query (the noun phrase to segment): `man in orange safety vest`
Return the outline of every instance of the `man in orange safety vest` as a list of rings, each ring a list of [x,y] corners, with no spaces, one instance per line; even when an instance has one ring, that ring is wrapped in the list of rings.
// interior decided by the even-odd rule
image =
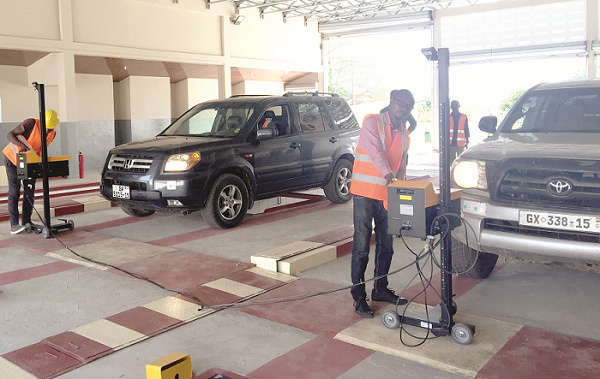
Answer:
[[[397,179],[404,180],[406,172],[406,159],[410,141],[406,127],[406,123],[415,103],[414,97],[410,91],[405,89],[392,91],[388,110],[380,114],[370,114],[365,117],[356,150],[350,193],[354,194],[353,205],[354,236],[353,241],[351,267],[351,277],[353,286],[351,290],[355,311],[360,317],[367,318],[373,317],[373,312],[367,302],[365,279],[365,272],[369,258],[370,243],[374,220],[376,245],[375,254],[375,281],[371,296],[373,301],[386,302],[400,305],[405,304],[406,300],[396,295],[388,286],[388,274],[393,254],[393,236],[388,234],[387,211],[387,185]]]
[[[31,224],[31,217],[33,206],[36,179],[31,179],[23,180],[22,222],[19,225],[19,212],[18,205],[20,194],[21,185],[17,175],[17,154],[23,152],[30,150],[34,150],[40,156],[42,143],[41,136],[41,127],[39,119],[28,118],[21,123],[15,128],[7,133],[7,137],[10,142],[3,150],[5,157],[5,167],[9,186],[8,195],[8,206],[11,228],[11,234],[16,234],[20,233],[27,228],[27,224]],[[46,138],[47,146],[54,138],[56,134],[55,129],[59,122],[58,114],[53,110],[47,110],[45,114],[47,134]]]
[[[449,123],[450,127],[449,129],[450,135],[449,139],[450,143],[450,165],[468,146],[469,132],[467,115],[459,112],[460,104],[456,99],[451,102],[451,111]]]

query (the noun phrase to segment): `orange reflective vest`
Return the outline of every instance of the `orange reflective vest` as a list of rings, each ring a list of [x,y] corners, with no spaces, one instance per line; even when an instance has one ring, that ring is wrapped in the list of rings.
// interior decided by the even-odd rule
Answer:
[[[353,168],[351,186],[351,193],[360,196],[383,201],[387,210],[387,181],[382,175],[372,162],[367,150],[357,148]],[[406,130],[398,131],[392,140],[392,134],[391,125],[383,123],[383,114],[378,115],[367,115],[376,117],[378,124],[378,130],[381,144],[384,146],[384,154],[395,177],[396,176],[401,164],[404,153],[408,150],[410,143],[410,138]],[[402,180],[405,178],[397,178]]]
[[[457,135],[457,146],[466,146],[465,124],[467,119],[466,114],[461,113],[459,119]],[[452,143],[454,131],[454,118],[450,115],[450,134],[449,138],[451,144]]]
[[[26,140],[29,145],[38,155],[41,155],[41,133],[40,122],[37,118],[35,124],[29,136]],[[17,163],[17,155],[22,149],[11,142],[2,150],[4,154],[16,167]],[[52,141],[57,131],[53,130],[48,133],[46,138],[48,146]]]
[[[270,125],[272,122],[272,120],[265,120],[261,127],[262,128],[266,128],[270,126],[272,125]]]

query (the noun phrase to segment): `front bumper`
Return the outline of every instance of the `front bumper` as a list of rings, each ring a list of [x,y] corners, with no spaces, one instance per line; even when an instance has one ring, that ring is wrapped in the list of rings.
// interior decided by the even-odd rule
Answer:
[[[184,173],[164,174],[155,176],[146,174],[137,174],[125,172],[119,172],[107,170],[103,174],[100,191],[105,198],[118,204],[124,204],[138,208],[159,211],[190,211],[197,210],[203,207],[207,194],[208,174],[193,172]],[[130,190],[130,199],[113,198],[113,184],[129,186]]]
[[[599,235],[594,242],[594,236],[583,236],[586,238],[579,238],[573,233],[566,238],[558,232],[545,229],[524,228],[518,227],[519,217],[519,211],[526,208],[520,208],[495,204],[483,192],[481,195],[468,193],[464,191],[461,201],[462,216],[466,222],[466,235],[464,227],[453,229],[452,235],[463,243],[467,243],[467,234],[469,246],[475,248],[479,241],[479,250],[504,256],[508,256],[535,259],[547,259],[556,261],[571,260],[579,260],[587,262],[600,262],[600,245],[598,241]],[[535,207],[528,210],[536,211]]]

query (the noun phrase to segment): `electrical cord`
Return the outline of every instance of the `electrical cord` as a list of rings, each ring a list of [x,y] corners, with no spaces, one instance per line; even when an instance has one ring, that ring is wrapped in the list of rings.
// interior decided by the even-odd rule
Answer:
[[[417,272],[406,285],[400,294],[401,297],[418,277],[422,285],[422,289],[405,303],[400,320],[399,338],[402,344],[408,347],[417,347],[424,344],[427,340],[437,338],[432,332],[430,328],[426,328],[426,335],[422,337],[409,331],[401,320],[406,317],[406,313],[410,305],[414,303],[420,295],[424,296],[426,323],[431,324],[429,306],[427,302],[427,290],[431,289],[441,300],[441,294],[432,284],[434,265],[443,272],[458,275],[468,272],[474,267],[480,254],[479,243],[477,243],[476,256],[468,268],[462,271],[445,270],[435,256],[434,251],[446,237],[450,230],[450,222],[448,217],[458,217],[464,225],[466,238],[466,245],[469,250],[468,226],[475,236],[474,228],[460,215],[453,213],[447,213],[436,216],[432,222],[427,244],[419,253],[415,253],[408,245],[400,230],[401,240],[409,252],[415,256],[414,261],[388,273],[368,279],[356,284],[339,287],[332,290],[309,293],[286,297],[259,301],[249,301],[241,303],[231,303],[215,305],[208,307],[204,307],[199,299],[192,294],[166,287],[144,276],[134,273],[111,264],[99,261],[83,256],[66,245],[52,230],[45,222],[33,204],[33,200],[24,196],[31,204],[33,209],[52,236],[72,254],[88,262],[111,268],[137,279],[143,280],[162,289],[188,297],[195,301],[200,307],[198,311],[205,309],[220,310],[224,309],[277,304],[285,302],[296,301],[347,290],[360,285],[386,277],[394,275],[415,265]],[[440,236],[436,243],[434,235],[436,226],[439,219],[444,219],[446,227],[440,230]],[[403,333],[420,341],[415,344],[409,344],[403,337]],[[440,303],[447,315],[451,312],[444,303]],[[395,312],[398,316],[400,304],[396,304]],[[429,275],[423,272],[426,265],[429,269]],[[450,329],[451,325],[447,323],[446,328]],[[423,265],[419,264],[422,260]]]
[[[33,200],[24,195],[23,198],[30,202],[33,210],[41,221],[45,228],[49,231],[50,235],[54,238],[67,250],[74,255],[86,261],[105,267],[111,268],[137,279],[145,281],[164,290],[185,296],[191,299],[200,306],[199,310],[205,309],[202,303],[203,302],[191,293],[170,288],[156,282],[149,278],[129,271],[114,265],[104,262],[98,261],[82,255],[78,253],[68,246],[59,238],[57,234],[53,232],[51,226],[47,225],[34,205]],[[19,180],[21,187],[25,191],[22,181]]]

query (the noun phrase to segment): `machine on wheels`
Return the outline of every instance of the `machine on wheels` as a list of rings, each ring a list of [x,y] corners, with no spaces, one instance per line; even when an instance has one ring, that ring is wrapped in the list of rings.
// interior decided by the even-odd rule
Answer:
[[[441,276],[440,303],[423,317],[405,312],[402,316],[394,310],[387,310],[382,315],[382,322],[386,328],[397,329],[401,324],[426,329],[435,336],[452,336],[458,344],[470,344],[476,329],[474,325],[454,322],[453,317],[458,308],[452,299],[452,278],[451,230],[460,225],[460,190],[451,190],[450,180],[449,131],[449,50],[445,48],[435,49],[434,47],[421,50],[429,61],[438,61],[439,89],[440,134],[439,145],[439,192],[435,191],[431,183],[427,182],[397,181],[388,186],[388,234],[410,236],[425,239],[440,233],[440,264]]]
[[[39,102],[41,138],[41,156],[38,156],[32,149],[25,153],[19,153],[17,157],[17,174],[19,180],[42,178],[43,185],[44,218],[43,225],[35,224],[31,225],[31,229],[27,230],[28,233],[32,231],[37,234],[41,233],[44,239],[48,239],[54,234],[62,230],[74,230],[74,221],[68,220],[59,219],[63,222],[55,225],[51,225],[49,185],[49,177],[69,176],[69,172],[68,161],[71,156],[64,156],[48,157],[47,144],[47,140],[46,117],[44,85],[36,82],[33,84],[39,95]]]

